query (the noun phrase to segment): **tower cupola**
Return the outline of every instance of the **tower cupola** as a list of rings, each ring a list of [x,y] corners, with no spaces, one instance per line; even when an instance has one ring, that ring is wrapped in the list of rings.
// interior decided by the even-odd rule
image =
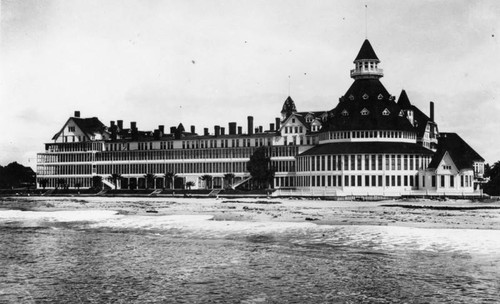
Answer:
[[[355,69],[351,70],[351,78],[356,79],[378,79],[383,77],[383,70],[378,68],[378,64],[380,61],[374,51],[368,39],[366,39],[363,44],[357,56],[354,61]]]

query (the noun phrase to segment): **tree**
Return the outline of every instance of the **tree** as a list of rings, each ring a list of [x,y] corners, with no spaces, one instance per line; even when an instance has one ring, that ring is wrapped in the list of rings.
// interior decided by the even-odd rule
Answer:
[[[227,185],[226,189],[227,188],[229,188],[233,183],[235,175],[232,173],[227,173],[224,175],[224,179]]]
[[[190,181],[189,180],[186,184],[186,187],[190,190],[191,190],[191,186],[192,187],[196,184],[194,182]]]
[[[36,175],[34,171],[30,167],[26,167],[16,162],[13,162],[4,167],[0,165],[0,189],[26,187],[35,184],[36,180]]]
[[[202,176],[201,175],[201,179],[205,182],[205,189],[207,189],[211,188],[211,186],[213,178],[211,175],[206,174]]]
[[[265,188],[271,184],[275,173],[275,169],[271,167],[271,162],[270,157],[266,156],[266,147],[260,147],[254,152],[250,159],[247,163],[247,170],[251,174],[252,178],[257,185],[259,189]]]
[[[62,178],[58,178],[60,179],[57,179],[56,184],[56,188],[57,190],[60,185],[63,189],[64,188],[66,184],[66,180]]]
[[[154,187],[154,181],[156,176],[154,174],[148,173],[144,175],[144,177],[146,181],[146,189],[150,189],[150,188]]]
[[[111,174],[110,178],[111,178],[115,187],[115,191],[117,188],[117,182],[121,177],[121,175],[117,173],[112,173],[114,174]]]
[[[102,189],[102,177],[97,175],[92,177],[92,188],[98,190]]]
[[[39,182],[40,185],[43,189],[44,191],[49,181],[47,180],[49,179],[42,178],[44,179],[40,179]]]
[[[493,166],[486,165],[485,172],[485,177],[489,177],[489,180],[484,187],[484,192],[490,195],[496,196],[500,196],[500,161],[498,161],[493,164]]]
[[[168,179],[169,183],[169,186],[172,190],[174,187],[174,180],[176,176],[176,174],[172,172],[166,172],[164,175],[165,181],[165,185]]]

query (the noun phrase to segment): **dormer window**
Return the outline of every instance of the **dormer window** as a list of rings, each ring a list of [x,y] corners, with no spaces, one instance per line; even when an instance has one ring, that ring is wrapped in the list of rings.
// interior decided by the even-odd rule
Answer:
[[[399,113],[399,116],[402,117],[404,116],[404,112],[402,109]]]
[[[381,94],[378,95],[378,100],[382,100],[383,99],[383,95]]]
[[[341,112],[342,116],[348,116],[349,114],[349,112],[345,109]]]
[[[385,108],[382,113],[382,115],[387,116],[391,113],[390,112],[387,108]]]
[[[352,102],[354,100],[354,96],[351,94],[349,97],[349,98]]]
[[[369,111],[365,108],[361,111],[361,115],[365,116],[369,114]]]
[[[313,116],[312,115],[308,115],[307,117],[306,115],[306,122],[311,122],[313,120]]]
[[[361,97],[365,100],[367,100],[369,97],[366,93]]]

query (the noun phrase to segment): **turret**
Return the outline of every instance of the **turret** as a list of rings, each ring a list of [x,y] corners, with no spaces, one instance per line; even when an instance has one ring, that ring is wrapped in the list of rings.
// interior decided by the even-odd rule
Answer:
[[[380,61],[376,55],[369,41],[366,39],[363,44],[355,60],[354,59],[355,69],[351,70],[351,78],[356,79],[368,79],[373,78],[378,79],[383,77],[383,70],[378,68],[378,64]]]

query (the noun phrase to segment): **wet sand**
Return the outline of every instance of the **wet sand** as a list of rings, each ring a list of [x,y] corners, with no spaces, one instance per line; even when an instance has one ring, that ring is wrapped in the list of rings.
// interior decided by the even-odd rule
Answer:
[[[167,215],[212,215],[214,220],[227,221],[290,222],[307,222],[323,225],[354,225],[397,226],[427,228],[484,229],[500,230],[500,201],[488,201],[478,202],[466,200],[433,201],[429,200],[391,200],[374,202],[358,201],[333,201],[302,199],[288,199],[284,198],[262,199],[247,198],[239,199],[205,198],[201,199],[185,198],[123,198],[89,197],[82,198],[70,197],[2,197],[0,201],[0,209],[11,209],[41,211],[72,210],[114,210],[121,214],[156,216]]]

